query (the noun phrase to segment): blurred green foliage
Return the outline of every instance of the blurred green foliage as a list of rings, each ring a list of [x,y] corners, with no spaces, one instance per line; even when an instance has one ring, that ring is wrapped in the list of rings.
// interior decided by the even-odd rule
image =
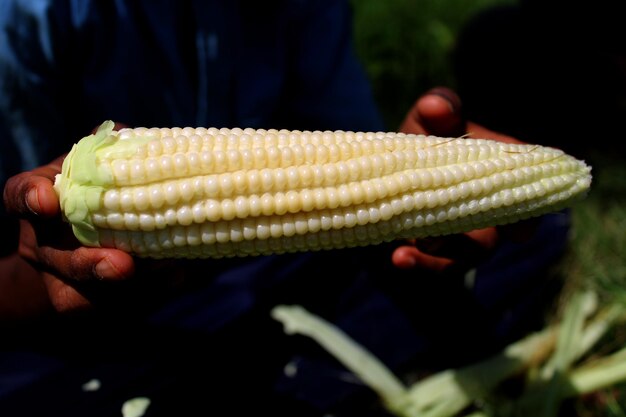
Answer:
[[[626,167],[622,158],[604,154],[595,154],[590,158],[593,168],[594,181],[586,199],[577,204],[573,209],[573,221],[571,255],[565,260],[563,268],[575,285],[590,286],[605,298],[605,302],[615,302],[626,305]]]
[[[474,14],[487,7],[498,5],[516,3],[514,0],[352,0],[354,19],[355,42],[357,53],[364,65],[372,83],[373,90],[388,128],[395,131],[407,111],[418,96],[430,88],[438,85],[455,86],[451,68],[450,57],[458,32]]]

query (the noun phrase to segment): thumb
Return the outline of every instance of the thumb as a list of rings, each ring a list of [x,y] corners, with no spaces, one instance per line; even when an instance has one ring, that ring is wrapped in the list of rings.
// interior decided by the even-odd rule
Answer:
[[[53,217],[59,214],[59,204],[58,199],[53,187],[55,175],[61,171],[62,156],[51,163],[27,172],[20,173],[10,178],[5,185],[3,196],[4,204],[8,213],[22,217],[40,216],[43,217]]]
[[[445,137],[451,137],[462,136],[465,132],[465,121],[462,115],[462,110],[461,101],[457,94],[449,88],[443,87],[437,87],[428,91],[416,101],[406,116],[400,127],[400,131],[406,133],[427,134]]]

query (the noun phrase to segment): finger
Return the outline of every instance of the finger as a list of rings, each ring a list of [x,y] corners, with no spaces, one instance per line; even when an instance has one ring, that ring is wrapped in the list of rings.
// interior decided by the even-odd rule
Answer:
[[[490,227],[491,228],[478,229],[462,234],[456,234],[435,238],[418,240],[415,244],[417,248],[426,253],[435,256],[448,258],[457,261],[468,262],[466,261],[476,262],[483,258],[496,246],[498,239],[498,232],[496,228]]]
[[[172,281],[172,274],[165,270],[160,270],[148,275],[141,274],[132,279],[125,280],[77,281],[70,282],[56,277],[51,274],[46,274],[45,282],[49,298],[54,308],[58,311],[64,313],[72,313],[96,308],[101,311],[112,309],[117,314],[130,309],[137,311],[145,310],[155,303],[159,304],[164,300],[170,298],[177,287]]]
[[[20,226],[20,237],[18,251],[21,256],[32,264],[38,269],[47,272],[71,282],[76,282],[84,280],[122,280],[133,275],[135,266],[132,257],[128,254],[117,249],[99,248],[90,248],[77,245],[75,238],[72,245],[68,245],[64,240],[64,234],[58,233],[55,241],[53,237],[41,236],[36,233],[33,223],[22,219]]]
[[[404,269],[420,268],[436,272],[443,272],[453,264],[453,260],[427,254],[421,251],[417,247],[406,245],[395,249],[392,255],[392,262],[396,267]]]
[[[498,233],[497,228],[488,228],[475,230],[464,234],[458,234],[435,238],[417,240],[411,245],[400,246],[392,255],[392,261],[396,267],[409,268],[419,267],[438,272],[450,270],[455,266],[459,269],[468,269],[475,265],[487,256],[496,245],[498,240]]]
[[[128,279],[133,275],[135,268],[133,259],[129,254],[116,249],[80,247],[74,250],[60,250],[49,246],[39,247],[38,256],[38,261],[50,272],[57,276],[64,277],[70,282],[74,281],[99,280],[116,281]]]
[[[450,137],[462,136],[465,132],[465,124],[462,115],[461,99],[451,90],[447,88],[439,87],[431,90],[417,102],[417,108],[420,119],[429,133],[438,136],[452,136]]]
[[[437,87],[429,91],[418,99],[407,115],[401,126],[400,131],[407,133],[426,134],[455,137],[463,135],[465,131],[465,125],[462,113],[461,102],[459,98],[452,90],[442,87]]]
[[[401,125],[399,129],[400,132],[414,134],[429,134],[426,130],[421,121],[418,109],[417,102],[416,102],[407,114]]]
[[[50,302],[56,311],[67,314],[79,312],[96,308],[100,310],[111,308],[118,312],[132,308],[148,307],[150,303],[168,298],[175,289],[180,286],[180,282],[172,282],[176,277],[180,278],[183,273],[174,261],[159,261],[141,260],[135,264],[136,270],[144,268],[141,274],[127,280],[69,280],[58,277],[50,273],[43,273],[44,282]]]
[[[59,279],[52,274],[48,273],[43,273],[43,280],[46,287],[51,304],[56,311],[62,313],[68,313],[87,310],[93,307],[91,301],[74,287]]]
[[[19,174],[9,179],[6,184],[3,195],[5,207],[10,214],[16,215],[22,217],[32,217],[33,215],[47,218],[57,216],[60,211],[58,197],[53,187],[54,177],[60,171],[60,166],[56,162],[45,166],[32,171]]]
[[[134,272],[134,260],[129,254],[117,249],[105,248],[92,248],[81,246],[74,236],[70,232],[68,227],[59,220],[50,219],[46,220],[38,219],[20,221],[19,254],[39,269],[71,281],[94,280],[121,280],[132,276]]]

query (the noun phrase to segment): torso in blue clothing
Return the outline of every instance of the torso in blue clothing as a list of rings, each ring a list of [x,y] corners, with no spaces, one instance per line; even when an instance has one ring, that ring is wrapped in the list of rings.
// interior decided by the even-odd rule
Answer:
[[[349,250],[189,263],[187,284],[138,314],[121,307],[83,318],[63,319],[17,331],[2,353],[0,371],[0,415],[118,416],[122,401],[134,396],[147,395],[154,401],[147,415],[188,415],[230,406],[236,415],[268,410],[275,415],[377,414],[376,398],[319,347],[304,338],[284,335],[279,325],[268,314],[276,304],[300,304],[333,322],[381,358],[397,372],[451,365],[484,353],[485,346],[494,347],[531,325],[527,318],[537,294],[543,292],[542,272],[561,254],[568,228],[566,214],[544,217],[536,240],[525,245],[506,245],[480,269],[472,286],[461,276],[437,276],[421,271],[400,271],[393,268],[390,259],[394,244]],[[22,170],[40,165],[70,149],[70,145],[104,120],[111,119],[133,126],[225,126],[305,129],[382,130],[382,126],[363,73],[351,49],[349,8],[345,1],[274,0],[270,1],[80,1],[6,1],[0,4],[0,128],[2,180]],[[80,385],[93,377],[101,379],[103,388],[96,393],[80,391]],[[467,357],[456,356],[457,346],[471,339],[476,351],[464,346]]]
[[[133,126],[195,126],[312,129],[381,130],[383,126],[371,96],[367,80],[352,51],[349,9],[344,1],[272,1],[260,3],[253,1],[121,1],[101,2],[84,0],[66,1],[16,1],[4,1],[0,6],[0,77],[3,93],[0,99],[0,126],[3,151],[1,171],[3,177],[45,163],[69,149],[70,145],[107,119]]]

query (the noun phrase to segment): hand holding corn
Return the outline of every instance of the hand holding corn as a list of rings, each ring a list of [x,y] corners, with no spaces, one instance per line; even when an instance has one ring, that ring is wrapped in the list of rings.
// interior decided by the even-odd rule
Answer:
[[[70,222],[77,238],[86,246],[117,248],[141,257],[164,258],[214,258],[257,255],[363,246],[398,239],[446,235],[509,223],[561,209],[586,192],[591,182],[590,168],[582,162],[556,149],[534,145],[511,144],[481,139],[444,138],[388,132],[311,132],[241,129],[165,128],[113,130],[113,122],[105,122],[96,133],[81,140],[69,153],[55,182],[64,217]]]
[[[520,242],[530,240],[534,234],[535,226],[540,219],[534,218],[528,221],[517,222],[499,227],[491,227],[473,230],[466,233],[419,240],[411,239],[404,245],[397,247],[392,254],[392,263],[399,268],[417,268],[441,272],[449,271],[453,273],[463,272],[474,267],[482,260],[490,256],[497,247],[502,237],[506,236]],[[407,113],[399,129],[400,132],[445,137],[465,137],[486,138],[506,143],[524,143],[512,137],[489,129],[464,118],[461,98],[452,90],[445,87],[434,87],[416,101]]]

